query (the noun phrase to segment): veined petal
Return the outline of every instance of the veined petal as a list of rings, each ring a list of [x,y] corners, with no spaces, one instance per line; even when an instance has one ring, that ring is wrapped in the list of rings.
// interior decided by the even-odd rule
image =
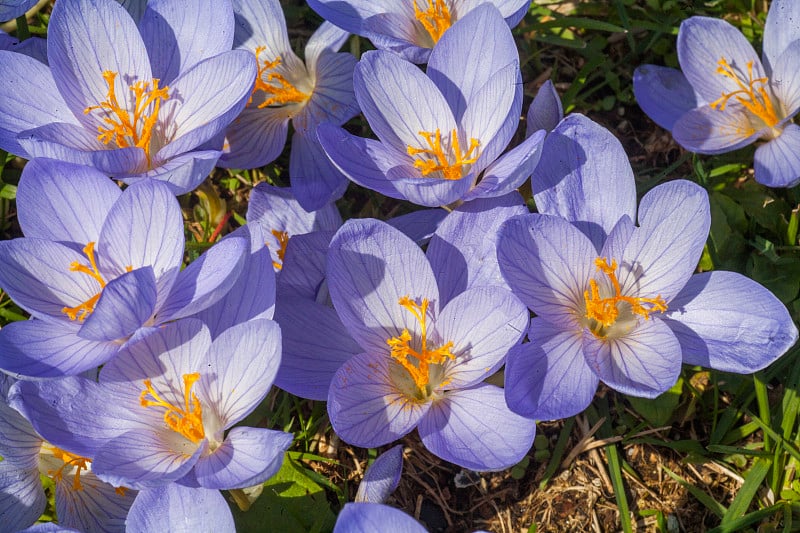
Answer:
[[[190,471],[208,446],[205,439],[197,445],[164,426],[164,430],[148,429],[132,430],[110,440],[103,445],[94,457],[92,465],[93,471],[103,480],[114,485],[133,488],[138,490],[160,486],[180,479]]]
[[[284,14],[278,0],[233,0],[233,6],[236,22],[234,43],[235,47],[254,51],[259,46],[265,46],[265,55],[270,57],[283,56],[292,49],[288,39]]]
[[[298,298],[314,301],[321,297],[324,304],[329,298],[325,281],[326,277],[327,252],[334,231],[316,231],[311,233],[293,236],[289,240],[284,257],[283,268],[276,282],[277,301],[289,298]]]
[[[498,72],[510,65],[519,65],[519,56],[510,29],[495,6],[490,2],[486,2],[461,18],[443,34],[431,53],[428,63],[427,73],[448,101],[457,121],[461,122],[464,112],[472,103],[479,92]],[[501,107],[499,113],[505,119],[506,108]],[[484,37],[481,39],[475,39],[476,34]]]
[[[290,117],[283,108],[262,108],[252,107],[243,110],[227,129],[223,150],[223,154],[220,158],[219,165],[224,168],[239,168],[248,169],[261,167],[276,159],[285,147]]]
[[[251,320],[231,327],[221,333],[213,342],[204,363],[204,372],[197,387],[202,391],[201,401],[206,400],[208,408],[216,414],[222,428],[227,429],[250,413],[265,397],[273,382],[281,362],[281,332],[276,322],[265,320]]]
[[[181,75],[171,84],[171,95],[182,95],[182,101],[174,107],[174,114],[171,118],[175,128],[169,142],[158,153],[156,157],[165,160],[198,147],[225,129],[244,108],[251,91],[257,70],[254,56],[247,51],[233,50],[203,60]]]
[[[783,107],[789,116],[794,116],[800,109],[800,71],[800,40],[790,44],[783,53],[776,60],[772,77],[773,82],[770,86],[776,97]]]
[[[35,59],[19,53],[0,50],[0,59],[5,75],[0,78],[0,93],[4,95],[0,102],[0,149],[22,156],[29,156],[16,140],[17,134],[53,122],[62,122],[77,125],[77,121],[59,92],[49,68]],[[36,94],[37,98],[31,98],[31,94]]]
[[[9,0],[0,2],[0,21],[7,21],[23,15],[37,3],[36,0]]]
[[[347,503],[339,514],[334,529],[334,533],[371,533],[377,531],[390,531],[394,533],[424,533],[428,530],[413,518],[400,510],[380,503],[365,503]]]
[[[749,113],[739,103],[731,101],[724,111],[712,108],[708,105],[691,110],[684,114],[673,123],[672,131],[673,137],[682,147],[693,152],[710,155],[732,151],[750,144],[763,135],[763,131],[754,129],[751,123]]]
[[[528,418],[540,420],[555,420],[575,415],[583,411],[591,402],[598,387],[599,379],[586,362],[582,347],[582,337],[578,331],[550,324],[541,318],[537,317],[532,320],[528,334],[530,342],[513,347],[507,356],[505,374],[505,398],[510,410]]]
[[[403,153],[375,140],[358,137],[337,126],[330,124],[321,124],[317,130],[318,139],[326,153],[337,169],[352,181],[366,188],[371,189],[391,198],[406,199],[389,177],[404,174],[410,176],[420,176],[419,170],[414,167],[412,161]]]
[[[763,57],[765,67],[775,73],[775,66],[780,56],[790,47],[791,43],[800,39],[800,4],[792,0],[773,0],[770,5],[764,29],[763,42]]]
[[[447,392],[444,398],[434,402],[419,424],[418,429],[423,444],[435,455],[465,468],[481,471],[503,470],[517,464],[532,446],[535,433],[535,423],[512,412],[506,405],[502,389],[493,385],[480,384],[475,387]]]
[[[131,533],[147,533],[155,531],[213,531],[219,533],[235,532],[235,526],[231,512],[225,499],[218,490],[212,489],[188,487],[175,483],[170,483],[165,485],[148,489],[140,492],[130,510],[126,522],[126,530]]]
[[[224,442],[210,454],[200,458],[194,468],[194,473],[200,485],[207,488],[220,489],[228,489],[243,488],[262,483],[277,473],[281,466],[284,457],[284,453],[291,444],[294,435],[284,432],[261,428],[243,427],[233,427],[226,436]]]
[[[178,274],[167,298],[160,309],[157,319],[159,323],[189,316],[202,310],[218,301],[230,290],[232,285],[239,277],[249,253],[249,243],[247,238],[229,237],[214,245]]]
[[[501,226],[498,241],[497,255],[500,269],[513,292],[538,315],[551,322],[577,325],[575,311],[584,301],[584,292],[588,286],[588,281],[595,269],[596,252],[593,245],[583,233],[564,219],[555,216],[532,214],[514,217]]]
[[[339,126],[357,114],[359,109],[353,86],[353,77],[356,61],[352,55],[347,53],[325,53],[319,59],[314,76],[316,78],[313,92],[305,106],[294,118],[294,127],[299,130],[315,130],[318,123],[329,122]]]
[[[23,170],[17,192],[17,214],[20,225],[26,237],[31,237],[85,244],[97,240],[103,223],[114,202],[119,198],[121,191],[109,178],[94,169],[53,160],[39,159],[28,163]]]
[[[531,182],[537,207],[541,213],[560,216],[573,223],[590,238],[596,249],[600,249],[609,232],[623,215],[635,219],[636,207],[636,193],[634,177],[626,154],[621,144],[609,131],[582,115],[572,114],[563,120],[545,140],[542,149],[544,155],[537,166]]]
[[[98,265],[100,272],[107,277],[114,278],[126,272],[129,267],[151,266],[157,282],[158,296],[156,307],[160,308],[170,290],[182,262],[184,244],[182,215],[176,199],[165,184],[154,181],[146,181],[127,188],[111,209],[101,231],[96,249],[100,258]]]
[[[53,122],[28,130],[19,133],[16,139],[29,158],[49,158],[82,165],[93,166],[93,159],[96,153],[106,148],[102,144],[90,130],[80,125],[60,122]],[[129,154],[132,149],[144,152],[137,148],[122,149]],[[105,158],[111,160],[114,156],[109,157]]]
[[[552,81],[548,79],[542,84],[529,107],[526,116],[526,137],[530,137],[535,132],[542,129],[548,132],[553,130],[564,117],[563,108],[561,101],[556,91]]]
[[[496,248],[498,231],[502,223],[514,216],[529,213],[520,194],[515,192],[500,197],[474,200],[461,205],[450,213],[441,223],[427,248],[426,255],[435,273],[443,306],[456,295],[472,287],[484,285],[503,287],[508,287],[498,265]]]
[[[104,342],[82,339],[77,336],[78,327],[70,323],[46,322],[39,320],[29,320],[9,323],[0,330],[0,367],[6,372],[16,375],[36,377],[60,377],[66,375],[76,375],[104,364],[118,353],[120,346],[114,342]]]
[[[352,357],[363,350],[348,333],[334,309],[318,303],[298,298],[283,298],[278,301],[275,320],[280,324],[283,342],[281,364],[275,381],[275,385],[297,396],[325,402],[334,375],[339,368]]]
[[[761,145],[756,149],[754,161],[755,177],[756,181],[770,187],[792,187],[800,183],[800,127],[793,123],[788,123],[779,136]]]
[[[305,54],[306,66],[310,72],[315,72],[317,63],[320,57],[324,54],[338,52],[350,35],[347,31],[325,20],[311,36],[308,41],[305,48]]]
[[[641,109],[657,124],[663,128],[671,131],[676,121],[685,113],[699,106],[699,99],[691,85],[682,72],[676,69],[654,65],[643,65],[636,68],[633,78],[633,87],[636,100]]]
[[[314,211],[322,208],[341,198],[349,183],[345,175],[340,172],[327,156],[323,148],[317,139],[316,129],[305,132],[296,131],[292,138],[292,145],[290,159],[290,171],[292,191],[300,204],[305,210]]]
[[[695,16],[682,21],[677,40],[677,48],[680,66],[683,73],[696,92],[707,102],[712,102],[721,97],[723,93],[730,93],[739,89],[735,79],[717,73],[718,62],[722,59],[739,71],[746,73],[748,61],[753,63],[753,79],[767,76],[761,62],[752,46],[740,31],[724,20],[706,17]]]
[[[34,523],[44,510],[47,500],[43,489],[38,470],[35,466],[31,468],[21,468],[10,461],[5,460],[0,463],[0,493],[3,497],[0,501],[0,519],[3,525],[4,531],[19,531]]]
[[[220,155],[220,151],[212,150],[204,150],[200,151],[194,151],[179,155],[144,173],[116,175],[117,179],[129,185],[134,185],[143,181],[156,180],[165,183],[173,195],[183,195],[197,188],[213,169]]]
[[[433,208],[435,209],[424,209],[397,216],[386,221],[390,225],[394,227],[402,232],[418,244],[422,246],[429,241],[438,227],[446,217],[448,213],[445,209]]]
[[[544,130],[538,130],[514,148],[497,159],[486,168],[478,184],[462,197],[462,201],[468,202],[476,198],[484,198],[500,196],[509,193],[519,188],[534,171],[541,157],[544,139],[546,134]]]
[[[399,304],[399,300],[405,296],[420,303],[424,298],[430,301],[429,311],[434,319],[440,307],[438,288],[431,268],[421,249],[405,235],[385,223],[372,219],[353,219],[346,222],[333,238],[328,252],[327,271],[329,289],[334,306],[348,331],[365,350],[375,354],[389,354],[387,340],[398,335],[406,328],[413,335],[420,333],[420,326],[413,314]]]
[[[394,168],[386,175],[392,182],[393,187],[399,192],[401,198],[418,205],[430,207],[444,206],[455,202],[462,198],[473,185],[477,178],[475,169],[457,180],[429,179],[419,175],[419,171],[415,168],[409,173],[402,168]]]
[[[328,413],[335,432],[347,443],[362,447],[375,447],[390,443],[412,431],[429,410],[432,402],[420,403],[406,396],[395,387],[390,378],[390,358],[386,355],[372,355],[364,353],[355,356],[343,364],[332,380],[328,398]]]
[[[146,9],[138,25],[143,40],[147,48],[154,77],[159,79],[162,86],[169,85],[182,72],[187,70],[203,59],[231,50],[233,44],[234,26],[234,19],[232,7],[229,1],[209,0],[193,2],[191,10],[168,0],[152,0],[147,3]]]
[[[106,71],[118,73],[114,81],[116,95],[128,95],[130,84],[139,81],[149,82],[152,77],[147,51],[135,23],[119,3],[106,0],[67,0],[54,9],[48,30],[48,57],[55,81],[61,94],[76,117],[91,130],[103,123],[92,114],[84,114],[85,109],[105,101],[110,88],[102,75]]]
[[[664,322],[657,318],[643,321],[626,335],[613,339],[597,339],[589,330],[584,330],[583,339],[583,347],[587,362],[603,382],[622,393],[640,397],[653,398],[666,391],[675,384],[681,369],[681,347],[674,333]]]
[[[452,299],[442,310],[434,326],[434,331],[431,336],[440,345],[450,341],[454,342],[451,351],[455,356],[455,360],[446,363],[446,389],[457,389],[472,386],[488,377],[501,367],[510,348],[520,342],[528,328],[529,314],[524,304],[507,289],[496,287],[480,287],[463,292]]]
[[[126,516],[137,495],[136,491],[126,490],[121,495],[115,487],[100,480],[92,471],[81,474],[80,479],[81,490],[75,490],[73,486],[74,478],[65,477],[56,483],[56,512],[61,526],[74,528],[79,531],[106,531],[112,533],[124,533]]]
[[[403,455],[403,445],[397,445],[379,455],[367,469],[362,480],[359,485],[354,501],[364,503],[380,503],[386,500],[397,487],[399,483],[402,471]]]
[[[433,133],[438,129],[444,137],[458,128],[449,104],[436,85],[416,66],[389,52],[373,51],[363,55],[354,72],[354,86],[359,104],[371,127],[380,140],[403,152],[409,147],[421,149],[429,148],[421,135],[421,131]]]
[[[734,272],[714,271],[693,276],[682,291],[671,301],[669,311],[664,317],[664,321],[673,331],[681,345],[684,363],[698,365],[726,372],[751,373],[766,367],[786,351],[796,342],[798,335],[797,329],[784,305],[771,293],[762,286],[746,277]]]
[[[100,341],[112,341],[125,339],[146,323],[154,314],[157,295],[156,281],[151,267],[143,267],[132,271],[112,280],[103,288],[102,293],[94,309],[78,332],[79,336],[84,339]]]

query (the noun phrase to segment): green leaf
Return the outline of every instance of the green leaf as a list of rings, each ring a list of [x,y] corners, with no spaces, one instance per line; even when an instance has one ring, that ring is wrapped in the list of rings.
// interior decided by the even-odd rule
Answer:
[[[651,399],[632,397],[627,398],[634,410],[654,426],[662,426],[666,424],[675,412],[679,404],[683,386],[683,379],[679,378],[675,385],[665,392],[655,398]]]
[[[231,505],[237,531],[263,531],[267,529],[274,531],[297,531],[318,532],[331,530],[335,522],[335,516],[330,508],[324,491],[320,485],[313,481],[304,467],[286,456],[280,471],[263,485],[263,492],[246,512],[241,511],[236,505]]]
[[[749,272],[750,277],[763,285],[784,303],[788,303],[795,299],[800,291],[800,259],[791,257],[781,258],[776,262],[764,256],[753,255],[752,260],[752,267]]]

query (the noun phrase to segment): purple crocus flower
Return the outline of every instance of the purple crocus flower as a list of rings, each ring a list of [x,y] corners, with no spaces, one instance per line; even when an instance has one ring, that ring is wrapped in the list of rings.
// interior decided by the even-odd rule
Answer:
[[[408,200],[418,205],[437,206],[479,198],[501,196],[517,188],[532,172],[539,158],[539,148],[545,132],[534,135],[501,157],[519,123],[522,92],[518,54],[511,32],[496,8],[485,3],[471,11],[445,34],[433,49],[426,74],[411,63],[390,52],[374,51],[365,53],[357,66],[354,78],[356,94],[363,113],[379,140],[356,137],[340,128],[325,124],[318,128],[319,139],[333,163],[355,183],[390,197]]]
[[[49,25],[47,42],[49,67],[19,54],[0,52],[0,61],[4,74],[0,87],[0,148],[27,158],[48,157],[94,167],[129,184],[148,177],[166,181],[176,195],[193,190],[210,173],[221,151],[198,148],[224,130],[246,105],[257,70],[252,54],[233,50],[233,14],[230,2],[208,0],[196,3],[188,12],[180,1],[164,0],[149,2],[138,26],[125,9],[113,0],[63,0],[55,5]]]
[[[673,386],[683,362],[730,372],[748,373],[763,368],[785,352],[797,339],[798,332],[785,306],[763,287],[738,273],[716,271],[693,275],[710,229],[710,208],[706,191],[694,183],[679,179],[654,188],[642,198],[637,216],[633,175],[622,148],[610,133],[580,115],[571,115],[556,128],[562,155],[539,168],[535,176],[536,203],[542,213],[514,217],[501,227],[497,253],[502,271],[512,289],[536,314],[527,333],[530,342],[513,348],[507,357],[505,392],[510,409],[533,419],[557,419],[577,414],[590,404],[600,380],[622,393],[653,398]]]
[[[9,403],[27,416],[35,428],[51,442],[91,458],[94,472],[103,480],[142,490],[137,497],[148,501],[148,505],[134,504],[130,511],[137,522],[183,519],[183,515],[175,516],[167,503],[157,503],[162,495],[168,503],[170,495],[182,501],[190,500],[185,491],[192,491],[196,499],[225,502],[221,495],[212,496],[210,491],[248,487],[263,482],[278,471],[293,435],[279,431],[234,425],[245,417],[263,400],[271,385],[280,362],[280,332],[276,323],[266,320],[253,320],[228,328],[212,341],[208,329],[199,320],[185,319],[163,326],[127,345],[117,357],[101,369],[98,382],[80,377],[67,377],[59,380],[15,383],[9,394]]]
[[[494,5],[500,12],[508,27],[513,28],[521,21],[530,6],[528,0],[415,0],[411,2],[400,2],[391,0],[309,0],[308,5],[327,20],[349,32],[368,38],[378,49],[395,52],[407,60],[416,63],[426,63],[432,49],[451,26],[481,4],[488,3]]]
[[[35,431],[28,420],[7,404],[4,397],[0,402],[0,466],[0,493],[4,496],[0,501],[0,531],[18,531],[32,524],[44,512],[46,497],[39,475],[48,476],[55,484],[55,504],[60,525],[86,532],[123,532],[125,517],[136,495],[136,491],[115,487],[98,479],[91,469],[91,460],[58,448],[43,440]],[[10,385],[12,380],[6,376],[0,378]]]
[[[237,19],[234,43],[236,48],[247,51],[256,58],[258,65],[255,86],[246,107],[227,129],[223,152],[219,166],[238,168],[257,168],[275,160],[284,148],[290,120],[294,126],[289,171],[293,193],[307,211],[316,210],[341,197],[347,187],[347,180],[327,159],[316,137],[316,128],[321,122],[340,126],[359,112],[353,89],[353,71],[356,61],[350,53],[336,53],[350,35],[326,22],[310,37],[305,50],[305,63],[294,53],[288,39],[283,12],[278,0],[236,0],[233,5]]]
[[[761,61],[752,46],[740,32],[726,21],[704,17],[691,17],[681,24],[677,44],[679,61],[682,71],[651,65],[639,66],[634,75],[634,90],[639,105],[657,124],[671,131],[676,141],[689,151],[705,154],[718,154],[734,150],[762,140],[755,153],[755,178],[759,183],[775,187],[792,187],[800,182],[800,128],[792,122],[800,107],[800,79],[796,75],[800,67],[800,27],[796,22],[800,16],[800,4],[793,0],[773,0],[769,11],[764,32],[763,52]]]
[[[97,170],[46,159],[31,161],[23,171],[17,194],[19,223],[26,237],[0,242],[0,285],[21,307],[31,314],[33,320],[12,322],[0,330],[0,368],[9,373],[43,377],[77,374],[102,364],[111,359],[131,336],[141,329],[197,313],[223,296],[240,272],[249,244],[244,238],[226,238],[183,269],[183,221],[179,204],[166,184],[152,179],[121,190]]]
[[[331,299],[345,328],[363,350],[343,364],[333,377],[328,396],[328,412],[333,428],[344,441],[357,446],[372,447],[388,444],[417,428],[424,446],[441,458],[474,470],[504,469],[518,462],[531,446],[536,426],[507,410],[501,388],[482,382],[503,365],[506,352],[520,341],[529,320],[526,308],[509,291],[496,287],[480,287],[464,291],[442,306],[436,277],[422,250],[402,233],[375,219],[348,220],[332,239],[328,255],[327,278]]]

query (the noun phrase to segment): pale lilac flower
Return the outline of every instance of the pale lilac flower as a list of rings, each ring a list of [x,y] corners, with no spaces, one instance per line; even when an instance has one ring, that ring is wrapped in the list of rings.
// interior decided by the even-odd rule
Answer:
[[[488,3],[496,7],[509,28],[516,26],[526,14],[530,4],[528,0],[415,0],[409,1],[387,0],[309,0],[308,4],[325,19],[349,32],[368,38],[379,49],[393,52],[414,63],[426,63],[432,49],[451,26],[478,6]]]
[[[124,192],[95,169],[44,159],[31,161],[23,171],[17,194],[19,223],[26,237],[0,242],[0,285],[17,304],[32,315],[33,320],[13,322],[0,329],[0,368],[7,373],[44,377],[77,374],[107,362],[139,330],[197,313],[223,297],[239,274],[249,242],[239,237],[223,239],[182,270],[184,246],[183,220],[178,203],[166,184],[152,179],[129,187]]]
[[[25,14],[25,12],[37,4],[37,0],[0,0],[0,21],[5,21],[17,18]]]
[[[711,226],[707,191],[689,181],[677,180],[655,187],[643,197],[636,213],[634,178],[623,149],[610,133],[578,114],[564,119],[556,129],[563,155],[540,167],[534,177],[535,200],[542,214],[527,214],[509,220],[501,227],[497,253],[500,267],[512,289],[536,315],[527,333],[530,342],[513,348],[507,357],[505,392],[510,409],[533,419],[557,419],[577,414],[590,404],[600,380],[624,394],[653,398],[674,385],[683,362],[730,372],[748,373],[764,368],[785,352],[797,340],[797,329],[784,305],[765,288],[738,273],[715,271],[693,275]]]
[[[220,134],[246,104],[256,73],[255,59],[245,51],[231,51],[233,40],[233,13],[229,1],[197,1],[191,10],[175,0],[150,1],[138,24],[120,4],[112,0],[60,0],[54,7],[48,30],[48,66],[20,54],[0,52],[0,61],[4,74],[0,83],[0,149],[28,158],[47,157],[95,167],[102,172],[129,183],[152,177],[167,182],[176,195],[193,190],[211,172],[221,151],[200,147]]]
[[[350,53],[336,53],[350,35],[328,23],[324,23],[310,38],[305,49],[305,63],[295,54],[289,42],[283,12],[278,0],[236,0],[233,7],[237,18],[234,46],[255,56],[258,64],[255,86],[246,107],[227,129],[220,166],[238,168],[255,168],[263,166],[277,158],[284,148],[290,121],[295,131],[292,138],[289,173],[293,194],[307,211],[316,210],[341,197],[348,182],[327,159],[316,137],[316,127],[323,122],[340,126],[359,112],[353,89],[353,71],[356,61]]]
[[[438,457],[474,470],[495,470],[509,467],[519,461],[531,445],[536,426],[507,410],[501,389],[483,381],[500,368],[509,349],[520,342],[529,318],[523,304],[504,288],[484,286],[466,290],[442,305],[436,277],[422,250],[402,233],[379,221],[366,219],[347,221],[332,240],[328,254],[327,279],[330,296],[344,326],[363,351],[346,361],[334,375],[328,395],[328,410],[333,428],[345,442],[366,448],[388,444],[417,428],[424,445]]]
[[[354,80],[357,99],[366,118],[379,140],[360,138],[340,128],[325,124],[318,128],[319,139],[332,162],[355,183],[390,197],[407,200],[419,205],[438,206],[507,194],[520,186],[536,167],[544,132],[536,133],[503,155],[518,126],[522,97],[522,88],[518,53],[511,33],[498,11],[490,4],[484,4],[471,11],[445,34],[432,51],[426,72],[395,54],[379,50],[365,53],[356,68]]]
[[[763,140],[755,151],[755,181],[774,187],[791,187],[800,182],[800,128],[792,121],[800,108],[800,29],[797,22],[800,17],[800,4],[794,0],[774,0],[770,6],[764,31],[763,53],[761,60],[746,38],[727,21],[704,17],[692,17],[682,22],[678,36],[678,56],[682,71],[653,65],[641,65],[634,74],[634,91],[639,105],[659,125],[671,131],[676,141],[689,151],[706,154],[725,153]]]

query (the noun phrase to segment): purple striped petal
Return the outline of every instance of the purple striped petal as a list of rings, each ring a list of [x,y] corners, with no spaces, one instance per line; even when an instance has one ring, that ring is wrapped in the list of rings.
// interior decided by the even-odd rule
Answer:
[[[334,533],[371,533],[377,531],[390,531],[394,533],[424,533],[428,530],[413,518],[400,510],[380,503],[347,503],[339,514],[334,529]]]
[[[636,100],[641,109],[657,124],[663,128],[671,131],[676,121],[685,113],[701,105],[700,99],[683,73],[676,69],[652,65],[643,65],[636,68],[633,78],[633,89]]]
[[[340,172],[327,156],[317,138],[316,129],[305,132],[297,131],[293,134],[290,158],[290,171],[292,191],[300,205],[307,211],[313,211],[321,209],[342,197],[349,183],[345,175]]]
[[[756,149],[754,163],[755,177],[756,181],[770,187],[792,187],[800,183],[800,127],[793,123],[789,123],[777,137],[761,145]]]
[[[403,445],[397,445],[379,455],[367,469],[357,491],[354,501],[364,503],[381,503],[387,499],[399,484],[402,471],[403,459]]]
[[[556,91],[552,81],[548,79],[542,84],[529,107],[526,116],[526,137],[530,137],[535,132],[542,129],[548,132],[553,130],[564,117],[563,108],[561,101]]]
[[[113,341],[126,338],[142,326],[153,316],[157,296],[156,281],[151,267],[143,267],[125,274],[109,282],[103,290],[99,299],[94,309],[77,333],[81,338],[98,341]]]
[[[174,482],[160,487],[152,488],[140,492],[130,510],[126,522],[126,530],[131,533],[146,533],[156,531],[211,531],[222,533],[235,532],[235,526],[230,509],[225,499],[218,490],[187,487]]]
[[[81,490],[74,490],[74,477],[66,476],[56,483],[56,511],[60,525],[73,528],[78,531],[104,531],[112,533],[124,533],[126,516],[137,495],[136,491],[126,489],[122,495],[118,493],[115,487],[102,481],[92,472],[85,472],[80,475]]]

